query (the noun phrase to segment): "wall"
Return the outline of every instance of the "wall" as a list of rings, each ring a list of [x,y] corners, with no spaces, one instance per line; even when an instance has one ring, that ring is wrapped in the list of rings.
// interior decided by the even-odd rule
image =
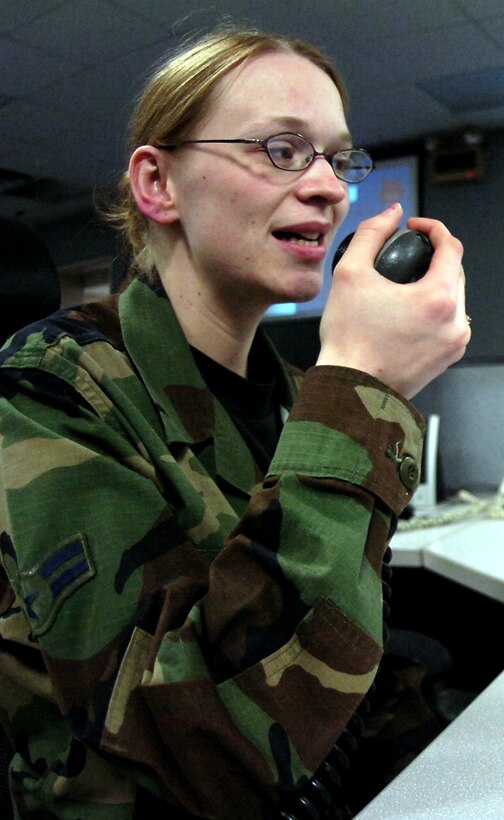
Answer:
[[[461,239],[465,247],[464,264],[467,280],[467,311],[472,317],[473,337],[465,361],[504,361],[504,131],[497,131],[486,134],[484,144],[487,157],[487,173],[485,181],[436,185],[430,184],[426,170],[424,181],[424,213],[445,222],[453,233]]]
[[[504,364],[477,364],[468,362],[450,369],[414,398],[414,403],[423,414],[436,413],[440,415],[439,442],[441,477],[445,492],[448,496],[462,487],[476,493],[494,492],[504,477]]]

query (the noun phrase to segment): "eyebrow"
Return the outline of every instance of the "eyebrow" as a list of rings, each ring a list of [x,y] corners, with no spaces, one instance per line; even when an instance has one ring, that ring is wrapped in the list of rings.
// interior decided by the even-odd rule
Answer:
[[[309,124],[305,121],[299,118],[291,116],[280,116],[266,122],[259,122],[251,124],[250,132],[255,128],[260,130],[276,128],[281,129],[277,133],[281,133],[282,128],[305,136],[305,131],[310,130]],[[343,131],[338,133],[332,138],[332,142],[337,143],[342,143],[349,147],[353,147],[353,141],[352,136],[349,131]]]

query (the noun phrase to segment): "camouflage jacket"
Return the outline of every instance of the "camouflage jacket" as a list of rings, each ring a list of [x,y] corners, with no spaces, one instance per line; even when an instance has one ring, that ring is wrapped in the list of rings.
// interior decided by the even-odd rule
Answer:
[[[382,610],[380,570],[392,516],[409,503],[416,480],[414,465],[421,457],[423,420],[404,399],[370,376],[346,368],[318,367],[308,370],[296,398],[298,376],[270,347],[289,415],[267,476],[260,476],[250,453],[226,412],[205,386],[168,300],[138,279],[121,294],[79,310],[64,311],[15,335],[0,354],[0,545],[0,715],[17,750],[12,765],[12,785],[20,817],[133,819],[138,792],[150,792],[170,802],[204,818],[260,818],[264,801],[272,801],[310,776],[327,754],[372,683],[381,654]]]

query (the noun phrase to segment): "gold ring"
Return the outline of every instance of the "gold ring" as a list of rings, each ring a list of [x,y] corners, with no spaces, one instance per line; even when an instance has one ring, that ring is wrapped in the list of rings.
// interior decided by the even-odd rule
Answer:
[[[466,320],[469,326],[470,324],[471,326],[472,319],[470,315],[466,314]]]

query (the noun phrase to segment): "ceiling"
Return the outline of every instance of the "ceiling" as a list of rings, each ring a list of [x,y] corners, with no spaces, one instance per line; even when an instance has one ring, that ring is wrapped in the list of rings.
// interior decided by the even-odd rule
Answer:
[[[351,97],[350,127],[358,144],[370,147],[403,142],[473,124],[488,128],[504,126],[504,3],[500,0],[265,0],[220,0],[213,2],[199,0],[0,0],[0,215],[14,217],[37,225],[77,212],[89,203],[90,190],[115,184],[124,164],[123,140],[133,100],[151,66],[184,37],[212,28],[223,16],[311,40],[329,52],[345,76]]]

